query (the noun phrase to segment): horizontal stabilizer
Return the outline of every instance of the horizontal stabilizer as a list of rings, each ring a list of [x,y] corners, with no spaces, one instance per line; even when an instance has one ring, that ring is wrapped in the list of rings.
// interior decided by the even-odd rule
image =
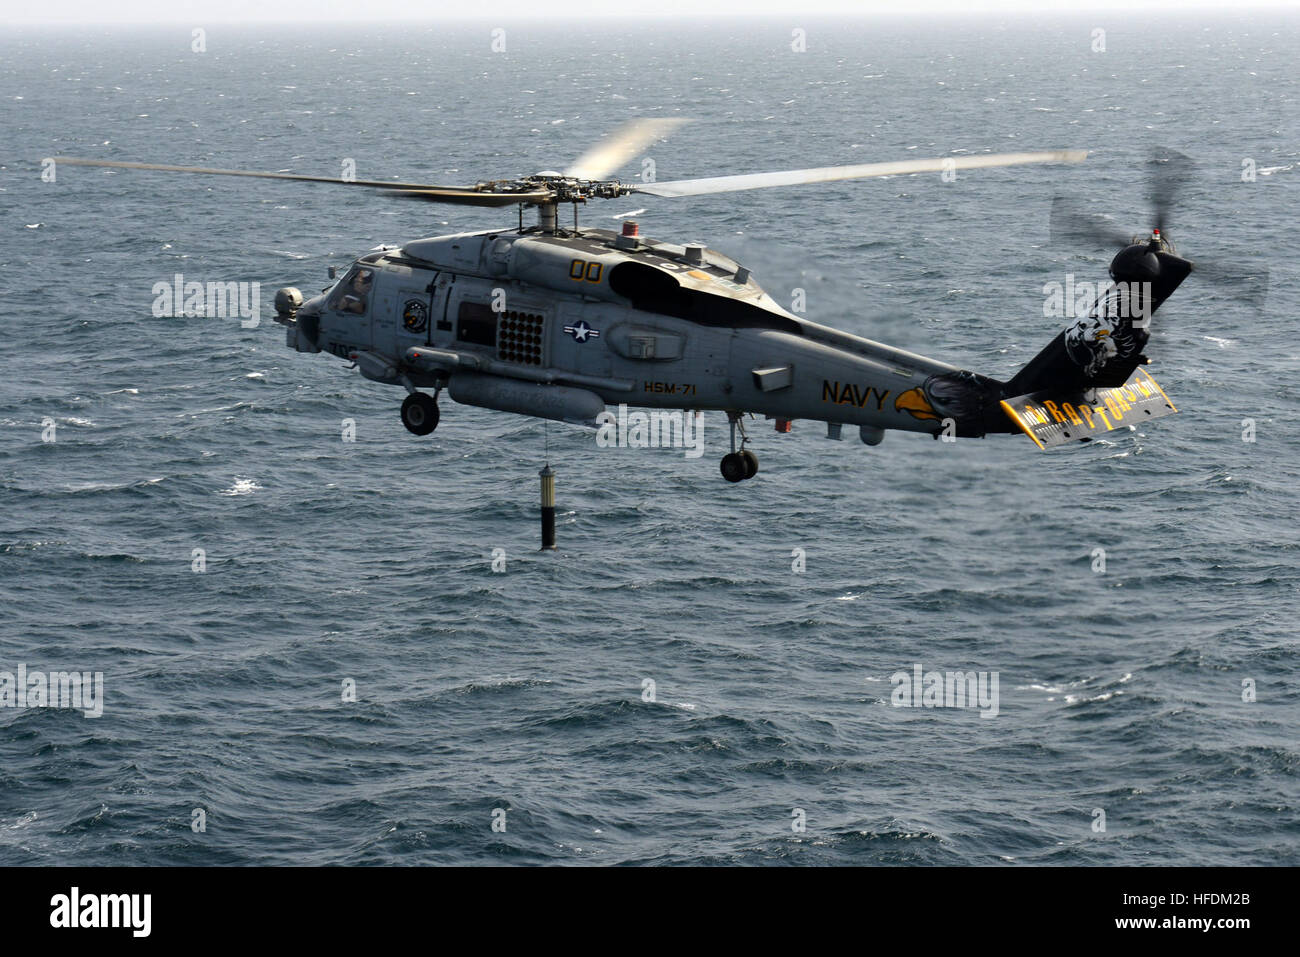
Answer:
[[[1084,393],[1069,394],[1049,389],[1004,400],[1000,404],[1014,422],[1042,449],[1063,445],[1071,441],[1086,440],[1114,429],[1139,424],[1177,411],[1162,389],[1143,368],[1138,368],[1122,387],[1100,388]]]

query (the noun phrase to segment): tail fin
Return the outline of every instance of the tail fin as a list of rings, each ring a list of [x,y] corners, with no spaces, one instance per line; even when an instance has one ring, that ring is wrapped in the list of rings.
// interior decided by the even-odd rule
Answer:
[[[1046,390],[1071,394],[1095,388],[1115,388],[1125,385],[1138,367],[1147,363],[1142,351],[1148,341],[1150,318],[1191,272],[1192,264],[1176,255],[1171,244],[1156,232],[1150,241],[1130,245],[1116,255],[1109,268],[1114,285],[1087,316],[1060,333],[1004,386],[1004,397],[1028,395]]]
[[[1007,383],[964,370],[940,373],[928,377],[919,390],[940,434],[940,422],[954,422],[957,436],[980,436],[990,433],[1024,431],[1043,449],[1178,411],[1142,366],[1148,362],[1142,351],[1148,341],[1151,316],[1191,272],[1192,264],[1178,256],[1156,229],[1149,241],[1135,241],[1116,256],[1109,267],[1114,284],[1087,315],[1059,334]]]
[[[1148,242],[1135,242],[1120,252],[1109,268],[1114,283],[1089,314],[1059,334],[1003,387],[1001,406],[1006,415],[1042,449],[1177,412],[1176,408],[1143,367],[1148,361],[1142,352],[1149,339],[1150,317],[1191,272],[1192,264],[1178,255],[1157,229]]]

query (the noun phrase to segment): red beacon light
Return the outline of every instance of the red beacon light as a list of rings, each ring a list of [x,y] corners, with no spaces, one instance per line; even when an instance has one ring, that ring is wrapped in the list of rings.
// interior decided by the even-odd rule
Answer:
[[[620,249],[627,250],[634,250],[640,247],[639,234],[639,224],[634,220],[624,220],[621,233],[615,240],[615,246]]]

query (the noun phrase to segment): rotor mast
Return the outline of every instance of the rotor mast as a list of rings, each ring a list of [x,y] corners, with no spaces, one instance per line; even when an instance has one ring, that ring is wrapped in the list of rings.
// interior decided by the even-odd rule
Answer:
[[[554,200],[537,204],[538,216],[537,223],[542,232],[549,235],[556,233],[558,222],[558,204]]]

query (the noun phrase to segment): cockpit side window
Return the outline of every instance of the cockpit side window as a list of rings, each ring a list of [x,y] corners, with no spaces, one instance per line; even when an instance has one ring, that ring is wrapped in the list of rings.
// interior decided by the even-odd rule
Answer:
[[[363,316],[367,310],[374,279],[374,269],[359,267],[353,269],[338,285],[331,295],[327,305],[331,309]]]

